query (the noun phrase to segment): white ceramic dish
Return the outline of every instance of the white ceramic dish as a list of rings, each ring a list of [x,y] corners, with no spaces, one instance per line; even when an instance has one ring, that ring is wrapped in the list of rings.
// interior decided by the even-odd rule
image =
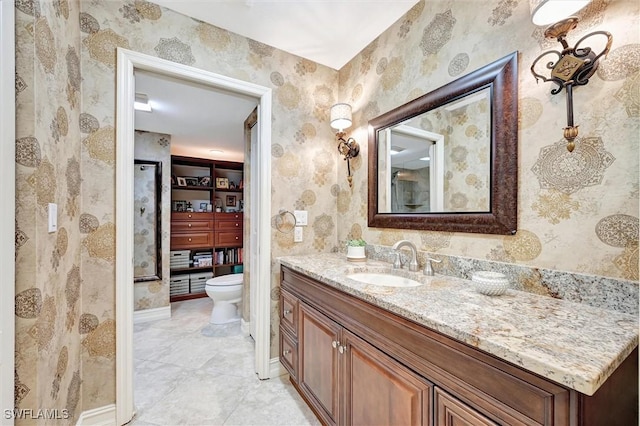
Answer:
[[[509,282],[505,275],[501,273],[490,271],[475,271],[472,276],[472,280],[474,288],[479,293],[491,296],[503,295],[509,286]]]

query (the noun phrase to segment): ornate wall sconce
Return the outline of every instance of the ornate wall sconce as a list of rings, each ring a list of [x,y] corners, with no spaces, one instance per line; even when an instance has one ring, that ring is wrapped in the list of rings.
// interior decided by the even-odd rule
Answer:
[[[352,123],[351,105],[344,103],[337,103],[331,107],[330,118],[330,123],[331,127],[337,130],[336,135],[338,142],[338,150],[347,162],[348,172],[347,177],[350,187],[352,187],[352,177],[350,167],[350,159],[357,157],[359,153],[360,148],[357,142],[351,137],[345,139],[346,134],[344,130],[350,127]]]
[[[550,50],[543,53],[536,58],[531,67],[531,71],[535,78],[547,82],[555,83],[558,87],[552,89],[551,94],[556,95],[566,88],[567,116],[567,125],[564,129],[564,137],[567,141],[567,148],[571,153],[575,147],[575,140],[578,135],[578,125],[574,125],[573,108],[573,87],[586,85],[597,69],[599,59],[608,54],[612,43],[612,35],[606,31],[595,31],[583,37],[571,48],[566,40],[567,33],[577,27],[579,20],[576,16],[569,16],[586,6],[591,0],[530,0],[530,5],[533,24],[541,26],[551,24],[544,32],[545,37],[555,39],[562,45],[563,51]],[[606,36],[606,45],[600,53],[595,53],[591,47],[582,47],[584,41],[595,36]],[[537,64],[548,55],[552,56],[546,64],[548,76],[542,75],[534,70]],[[559,18],[565,18],[554,23]]]

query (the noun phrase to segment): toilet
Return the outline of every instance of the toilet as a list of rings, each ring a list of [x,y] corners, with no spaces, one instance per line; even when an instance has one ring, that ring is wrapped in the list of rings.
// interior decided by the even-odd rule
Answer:
[[[207,294],[213,301],[213,307],[210,319],[210,323],[215,324],[225,324],[231,322],[240,320],[238,305],[242,301],[243,273],[224,275],[212,278],[206,281],[205,290]]]

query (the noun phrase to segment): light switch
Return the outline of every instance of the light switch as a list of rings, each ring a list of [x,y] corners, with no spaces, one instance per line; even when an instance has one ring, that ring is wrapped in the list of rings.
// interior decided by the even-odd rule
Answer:
[[[303,240],[303,228],[298,226],[297,225],[294,229],[294,242],[302,242]]]
[[[56,232],[57,230],[57,204],[53,203],[49,203],[48,206],[48,231],[49,233]]]
[[[308,223],[308,212],[304,210],[294,210],[294,215],[296,219],[296,226],[306,226]]]

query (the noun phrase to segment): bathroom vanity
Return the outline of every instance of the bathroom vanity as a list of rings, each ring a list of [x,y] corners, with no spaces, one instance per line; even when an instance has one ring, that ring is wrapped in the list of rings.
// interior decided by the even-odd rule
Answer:
[[[280,359],[290,374],[291,382],[324,424],[466,425],[638,425],[638,318],[632,315],[605,310],[512,290],[498,298],[475,293],[468,280],[442,276],[429,277],[406,271],[392,271],[389,264],[369,260],[363,265],[350,264],[341,254],[281,257],[280,342]],[[401,275],[422,282],[421,286],[404,288],[364,283],[348,278],[353,272],[371,272]]]

